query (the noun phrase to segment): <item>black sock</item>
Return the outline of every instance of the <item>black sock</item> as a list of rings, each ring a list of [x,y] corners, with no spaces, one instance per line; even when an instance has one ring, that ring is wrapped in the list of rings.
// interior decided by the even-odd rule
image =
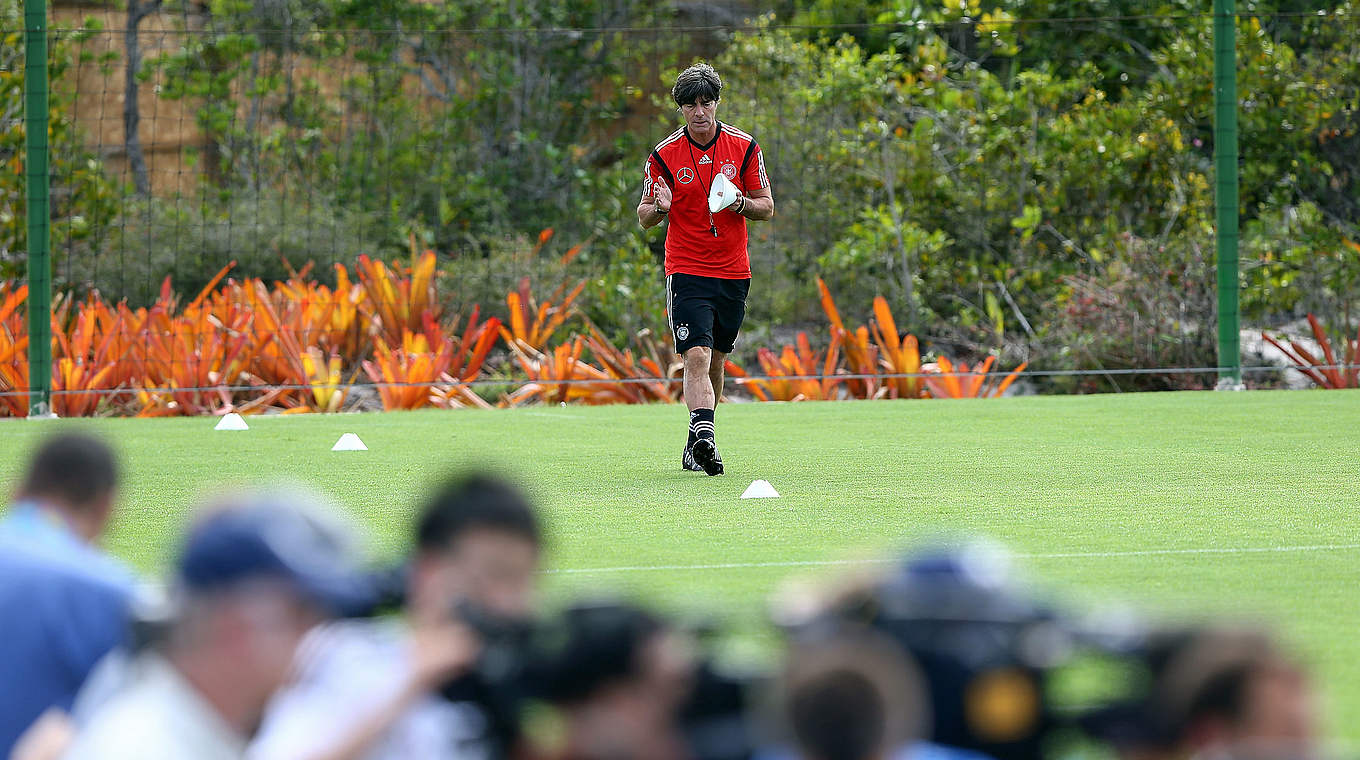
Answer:
[[[696,418],[692,411],[688,432],[688,436],[686,446],[687,448],[691,447],[697,438],[695,431],[695,426]],[[711,414],[715,413],[715,410],[709,410]]]
[[[700,408],[690,411],[690,435],[696,438],[706,438],[710,440],[714,440],[714,409]]]

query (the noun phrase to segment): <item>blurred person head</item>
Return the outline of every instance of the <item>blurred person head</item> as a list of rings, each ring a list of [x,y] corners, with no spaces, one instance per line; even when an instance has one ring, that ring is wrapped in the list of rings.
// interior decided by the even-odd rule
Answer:
[[[308,630],[324,619],[366,609],[371,603],[372,592],[360,571],[353,535],[313,497],[295,491],[261,492],[228,497],[212,505],[191,525],[178,560],[175,591],[176,610],[162,643],[163,654],[235,730],[246,736],[253,734],[270,695],[287,681],[299,642]]]
[[[418,621],[432,622],[447,618],[459,604],[468,604],[499,618],[517,620],[528,618],[533,610],[535,577],[541,548],[541,534],[537,517],[523,493],[508,482],[486,475],[469,475],[452,480],[438,488],[422,510],[417,529],[417,551],[408,582],[408,611]]]
[[[87,542],[94,542],[105,530],[111,517],[119,475],[117,462],[111,449],[98,438],[78,433],[60,433],[47,439],[35,452],[16,495],[16,501],[30,503],[57,513],[78,536]]]
[[[638,759],[659,760],[684,755],[677,717],[691,689],[695,663],[687,637],[647,611],[625,604],[603,603],[577,606],[565,611],[556,625],[543,635],[549,642],[529,670],[537,697],[560,710],[565,724],[565,755],[572,758],[620,760]]]
[[[877,760],[888,756],[907,743],[921,738],[930,720],[922,676],[897,645],[878,634],[862,630],[842,633],[831,639],[797,644],[788,653],[784,672],[777,688],[777,720],[785,739],[803,760]]]
[[[108,526],[113,510],[119,470],[112,450],[98,439],[80,433],[59,433],[48,437],[36,448],[16,490],[13,507],[0,516],[0,621],[4,642],[0,654],[0,757],[6,757],[21,735],[48,709],[69,710],[97,663],[127,642],[129,607],[137,592],[137,580],[127,567],[95,545]]]
[[[1179,749],[1192,754],[1219,754],[1237,757],[1269,757],[1296,758],[1313,756],[1317,740],[1316,707],[1312,687],[1302,667],[1278,647],[1265,632],[1242,629],[1210,628],[1191,637],[1167,663],[1161,693]]]

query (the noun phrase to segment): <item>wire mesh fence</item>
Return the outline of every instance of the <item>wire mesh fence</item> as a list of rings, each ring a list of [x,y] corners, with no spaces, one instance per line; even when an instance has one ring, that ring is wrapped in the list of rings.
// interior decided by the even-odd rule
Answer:
[[[345,409],[368,397],[374,405],[666,400],[678,394],[662,272],[665,229],[642,231],[636,217],[644,157],[681,123],[668,94],[677,72],[698,59],[713,62],[726,83],[717,117],[755,136],[764,154],[777,206],[774,220],[749,223],[753,281],[746,325],[729,373],[734,394],[810,397],[929,395],[923,375],[1003,377],[1022,366],[1020,389],[1047,392],[1212,387],[1223,361],[1215,355],[1211,19],[1199,3],[1086,1],[785,3],[671,2],[348,3],[284,0],[205,4],[140,0],[123,7],[55,6],[51,40],[55,399],[67,413],[220,411],[227,408]],[[1355,384],[1360,202],[1360,6],[1243,1],[1238,18],[1242,196],[1242,315],[1249,386],[1283,385],[1289,361],[1322,365],[1296,384]],[[15,0],[4,0],[0,159],[15,170],[0,187],[0,410],[26,410],[20,29]]]

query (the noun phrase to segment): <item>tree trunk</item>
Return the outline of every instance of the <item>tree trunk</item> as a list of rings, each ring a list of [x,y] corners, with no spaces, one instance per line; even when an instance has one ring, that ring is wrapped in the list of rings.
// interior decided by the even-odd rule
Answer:
[[[903,222],[896,200],[896,165],[890,151],[890,143],[892,132],[884,121],[881,141],[884,184],[888,194],[888,203],[890,216],[893,226],[900,265],[900,286],[907,310],[905,324],[913,331],[916,327],[916,320],[918,311],[914,289],[914,267],[902,236],[902,226]]]
[[[139,136],[139,85],[138,76],[141,65],[141,57],[138,34],[138,28],[142,20],[160,7],[162,0],[151,0],[144,2],[129,0],[128,9],[128,20],[125,31],[125,52],[126,58],[124,103],[123,110],[125,133],[125,149],[136,192],[139,196],[148,197],[151,191],[148,172]]]

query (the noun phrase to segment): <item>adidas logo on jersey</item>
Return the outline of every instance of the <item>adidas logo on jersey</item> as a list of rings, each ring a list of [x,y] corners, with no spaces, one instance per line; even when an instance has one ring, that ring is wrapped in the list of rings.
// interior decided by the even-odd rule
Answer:
[[[699,165],[711,164],[712,160],[705,154],[698,162]]]

